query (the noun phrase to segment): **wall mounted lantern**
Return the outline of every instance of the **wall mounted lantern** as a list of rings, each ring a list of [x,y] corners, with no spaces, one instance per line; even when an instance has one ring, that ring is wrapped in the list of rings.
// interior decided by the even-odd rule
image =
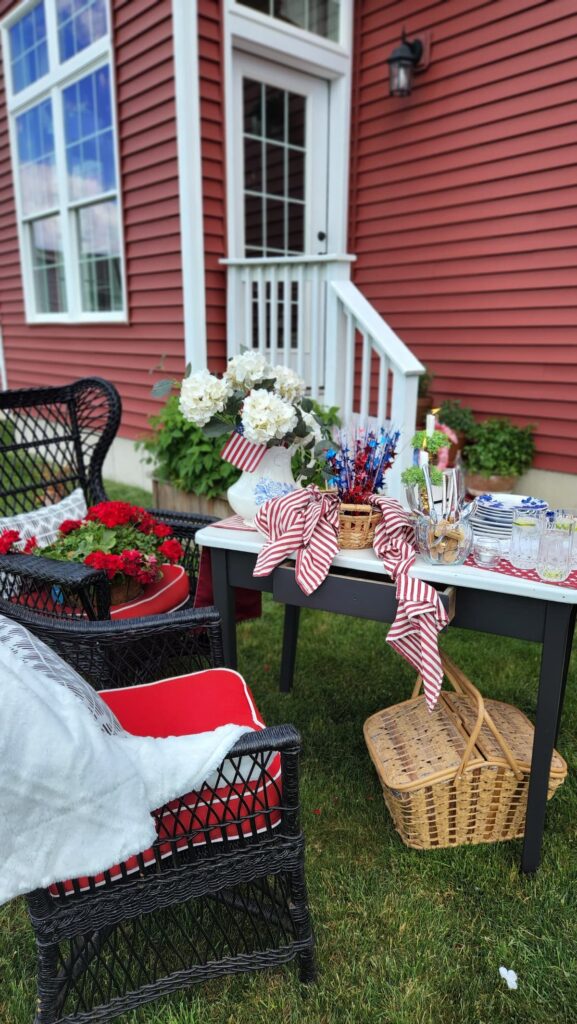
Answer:
[[[410,41],[403,29],[401,41],[388,58],[389,70],[389,87],[391,96],[407,96],[411,94],[414,72],[423,70],[429,65],[430,33],[424,33]]]

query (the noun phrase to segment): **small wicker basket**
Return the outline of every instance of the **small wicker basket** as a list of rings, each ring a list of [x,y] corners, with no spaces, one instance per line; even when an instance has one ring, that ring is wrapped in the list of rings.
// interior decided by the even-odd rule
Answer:
[[[381,782],[385,802],[403,842],[412,848],[427,849],[500,841],[521,837],[524,831],[534,727],[520,710],[510,705],[491,700],[486,701],[460,669],[443,653],[442,658],[445,673],[456,692],[442,692],[435,712],[429,713],[423,696],[418,696],[421,682],[419,677],[412,699],[379,712],[366,721],[364,729],[366,743]],[[567,776],[567,763],[554,751],[549,779],[548,798],[552,796]]]
[[[381,513],[370,505],[350,504],[341,503],[339,507],[339,518],[340,522],[339,535],[339,548],[344,549],[357,549],[370,548],[372,545],[376,527],[381,517]]]

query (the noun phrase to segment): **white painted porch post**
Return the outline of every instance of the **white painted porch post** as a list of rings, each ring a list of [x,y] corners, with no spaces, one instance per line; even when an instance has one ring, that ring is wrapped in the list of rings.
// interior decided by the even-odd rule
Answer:
[[[197,0],[172,0],[173,36],[175,79],[178,165],[184,327],[184,347],[185,361],[191,364],[193,370],[204,369],[207,364],[206,314],[201,150],[198,56],[198,33]]]
[[[391,422],[394,428],[399,430],[401,435],[398,453],[392,468],[387,475],[388,496],[401,499],[403,491],[401,480],[401,474],[404,469],[411,465],[412,459],[411,439],[415,431],[416,423],[419,374],[415,373],[404,376],[397,371],[393,371],[393,383],[391,417]]]
[[[345,403],[346,328],[346,318],[339,299],[332,285],[333,281],[350,280],[350,262],[337,262],[326,265],[326,304],[325,327],[325,380],[324,405],[344,407]],[[323,343],[323,339],[319,339],[317,343]]]

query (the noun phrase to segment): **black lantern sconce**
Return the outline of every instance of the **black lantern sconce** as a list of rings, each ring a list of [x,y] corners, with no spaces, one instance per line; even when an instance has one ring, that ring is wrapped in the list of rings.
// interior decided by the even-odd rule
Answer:
[[[411,94],[413,81],[413,75],[415,71],[421,71],[428,67],[430,50],[430,32],[425,32],[411,41],[407,37],[406,33],[403,29],[401,42],[393,51],[387,60],[389,67],[389,87],[391,96],[407,96]]]

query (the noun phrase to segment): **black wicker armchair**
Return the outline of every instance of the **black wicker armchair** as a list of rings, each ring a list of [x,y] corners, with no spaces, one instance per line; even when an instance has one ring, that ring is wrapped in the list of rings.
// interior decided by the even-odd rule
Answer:
[[[88,505],[107,500],[102,478],[103,461],[118,430],[121,414],[121,398],[113,384],[99,378],[83,378],[71,384],[55,387],[0,391],[0,517],[27,512],[65,497],[81,486]],[[1,613],[10,615],[9,602],[26,588],[29,606],[37,607],[47,614],[62,616],[69,609],[75,609],[74,613],[97,619],[109,618],[109,588],[104,573],[82,566],[70,567],[41,558],[8,555],[0,557],[2,588]],[[195,592],[200,555],[195,545],[196,530],[214,521],[214,517],[199,515],[193,516],[166,510],[150,510],[170,526],[185,550],[183,562],[190,579],[191,595]],[[59,588],[60,600],[56,604],[49,599],[54,586]]]
[[[183,986],[224,975],[278,965],[298,957],[302,982],[314,979],[313,941],[304,878],[304,842],[299,823],[298,766],[300,739],[294,727],[285,725],[243,735],[219,768],[215,784],[154,813],[157,821],[186,822],[186,827],[158,829],[159,837],[147,859],[139,855],[130,874],[123,865],[99,881],[68,882],[33,892],[27,898],[38,949],[38,998],[36,1024],[99,1023]],[[219,617],[214,610],[184,612],[130,623],[80,620],[55,621],[19,606],[15,616],[98,688],[103,679],[109,686],[112,671],[101,672],[102,662],[115,664],[114,685],[149,681],[222,664]],[[259,808],[241,812],[244,800],[229,803],[223,816],[222,785],[233,779],[236,792],[256,778],[267,781],[261,788],[268,795]],[[280,779],[270,771],[272,757],[280,758]]]

